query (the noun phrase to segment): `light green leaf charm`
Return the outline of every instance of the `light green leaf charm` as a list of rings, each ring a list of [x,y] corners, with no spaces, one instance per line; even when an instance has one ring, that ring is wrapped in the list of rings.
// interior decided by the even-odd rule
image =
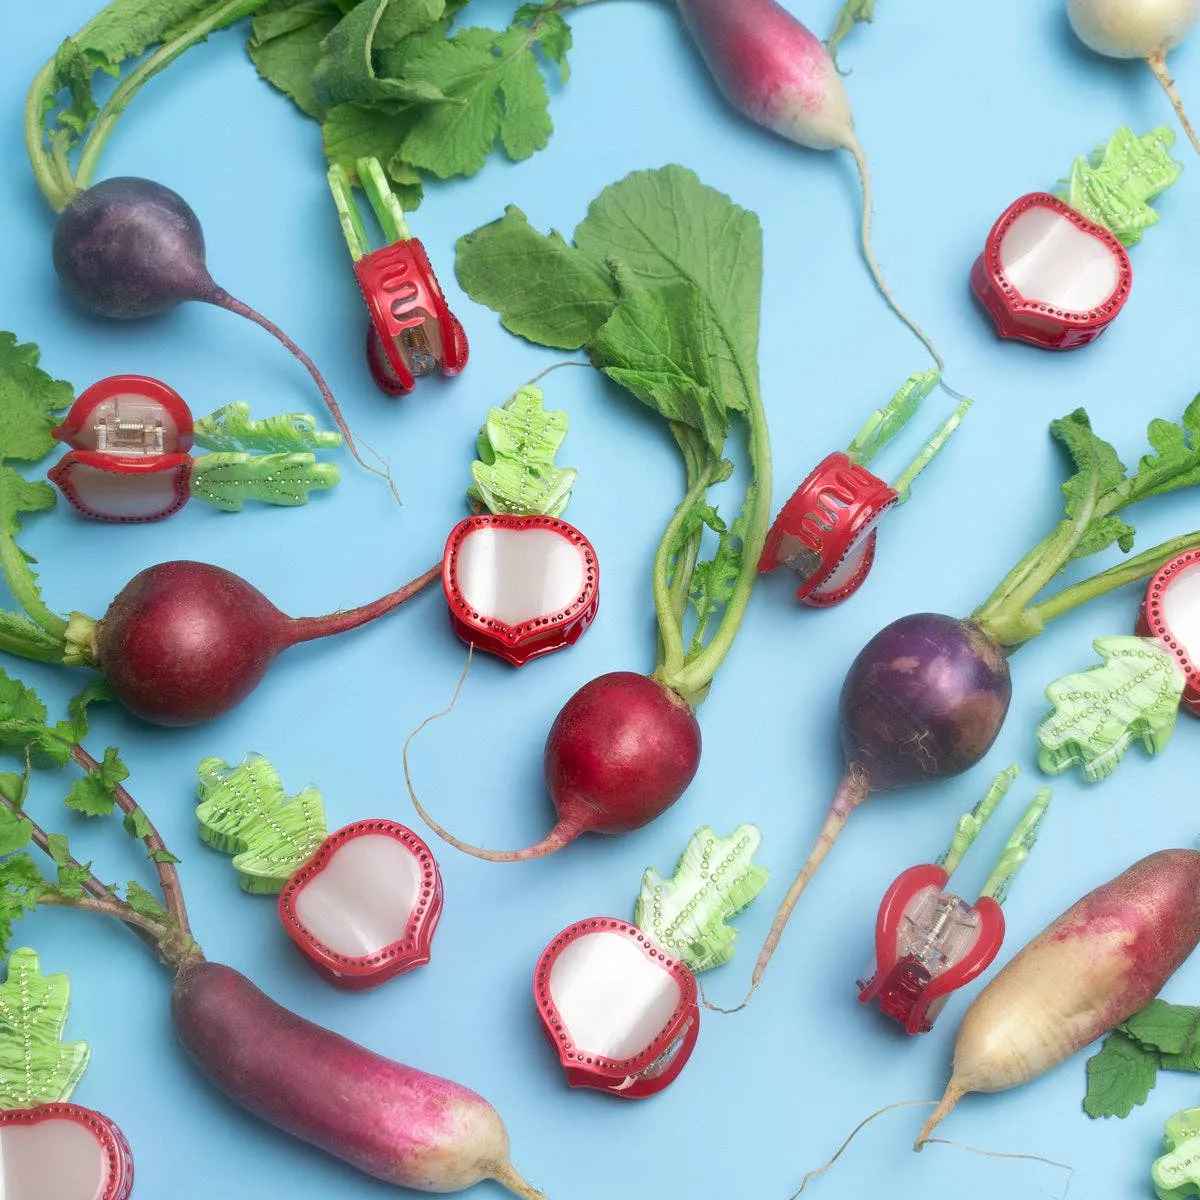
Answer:
[[[298,506],[307,503],[311,491],[332,489],[340,479],[338,468],[332,464],[317,461],[309,451],[255,456],[243,453],[213,453],[195,459],[190,483],[191,495],[225,511],[240,511],[246,499],[282,506]]]
[[[752,862],[752,857],[761,842],[761,833],[753,824],[742,824],[728,838],[721,838],[707,825],[697,830],[687,845],[671,878],[666,880],[653,868],[646,869],[635,909],[635,924],[665,951],[696,973],[722,964],[732,957],[737,932],[725,922],[752,902],[767,882],[770,872]]]
[[[63,1043],[61,1036],[69,1013],[70,983],[66,974],[41,976],[38,955],[30,948],[18,948],[9,956],[6,982],[0,986],[0,1109],[19,1109],[68,1100],[86,1069],[91,1052],[86,1042]]]
[[[218,757],[205,758],[197,767],[199,804],[196,810],[202,840],[217,851],[234,856],[232,865],[241,874],[241,887],[254,894],[277,894],[316,851],[327,834],[321,794],[310,786],[289,799],[271,762],[263,756],[252,753],[234,768]]]
[[[1156,754],[1167,744],[1175,724],[1185,676],[1165,649],[1152,639],[1123,635],[1097,639],[1092,645],[1105,661],[1103,665],[1056,680],[1045,691],[1055,708],[1038,728],[1039,764],[1047,773],[1059,773],[1078,763],[1086,780],[1099,781],[1114,771],[1129,745],[1140,737],[1149,753]]]
[[[537,386],[525,385],[504,406],[490,409],[476,445],[479,458],[470,468],[474,482],[467,495],[495,514],[560,516],[565,508],[577,476],[576,469],[555,467],[554,458],[567,434],[568,418],[564,411],[543,409],[543,392]]]
[[[1200,1195],[1200,1108],[1192,1108],[1175,1113],[1166,1122],[1164,1128],[1164,1155],[1155,1160],[1151,1169],[1151,1177],[1156,1195],[1161,1200],[1181,1200]]]
[[[301,412],[281,414],[263,419],[251,419],[249,404],[240,401],[231,403],[196,421],[194,427],[194,444],[211,451],[231,453],[250,452],[285,453],[300,450],[313,451],[341,447],[342,438],[339,432],[318,429],[313,415]]]
[[[1168,126],[1158,126],[1141,138],[1124,126],[1117,130],[1109,141],[1088,157],[1081,156],[1075,160],[1068,178],[1059,183],[1056,196],[1093,221],[1107,228],[1126,246],[1132,246],[1140,240],[1145,230],[1157,223],[1160,217],[1148,204],[1181,176],[1183,167],[1167,153],[1175,140],[1174,132]]]

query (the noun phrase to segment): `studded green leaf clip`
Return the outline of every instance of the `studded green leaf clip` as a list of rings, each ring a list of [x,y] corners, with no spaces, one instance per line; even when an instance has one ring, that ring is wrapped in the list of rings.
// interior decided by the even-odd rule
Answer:
[[[1185,681],[1183,673],[1168,654],[1156,641],[1127,634],[1096,639],[1094,647],[1105,663],[1055,680],[1045,691],[1054,708],[1038,728],[1039,764],[1046,773],[1058,773],[1079,764],[1085,779],[1094,782],[1113,773],[1130,744],[1139,738],[1152,755],[1164,749],[1174,728]]]
[[[1156,1195],[1161,1200],[1185,1200],[1189,1197],[1200,1196],[1200,1108],[1192,1108],[1175,1113],[1166,1122],[1164,1128],[1164,1148],[1166,1153],[1154,1161],[1151,1170],[1151,1177]]]
[[[761,832],[752,824],[742,824],[724,839],[706,825],[696,831],[679,859],[674,874],[666,880],[653,868],[646,869],[635,909],[635,924],[665,951],[697,973],[722,964],[732,957],[737,932],[726,922],[750,904],[766,884],[770,873],[751,859],[761,842]]]

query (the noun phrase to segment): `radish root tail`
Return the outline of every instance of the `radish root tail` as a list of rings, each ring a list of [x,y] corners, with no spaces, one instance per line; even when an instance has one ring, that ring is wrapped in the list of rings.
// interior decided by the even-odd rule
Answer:
[[[495,1165],[490,1176],[512,1193],[527,1200],[548,1200],[545,1194],[535,1188],[522,1178],[509,1162]]]
[[[810,1171],[805,1174],[797,1191],[788,1200],[794,1200],[804,1191],[811,1180],[829,1171],[846,1150],[854,1139],[863,1128],[880,1116],[899,1108],[915,1106],[934,1106],[938,1102],[930,1101],[911,1100],[892,1103],[875,1111],[861,1121],[846,1138],[831,1158],[823,1165]]]
[[[1196,151],[1200,154],[1200,141],[1192,127],[1187,115],[1182,101],[1166,63],[1165,53],[1160,51],[1150,56],[1145,60],[1170,101],[1184,130]]]
[[[870,794],[865,774],[857,764],[851,764],[841,781],[816,841],[807,860],[801,868],[780,905],[754,967],[750,985],[741,1003],[732,1008],[721,1008],[708,1002],[701,994],[705,1007],[713,1011],[728,1013],[737,1012],[746,1007],[759,985],[796,904],[836,840],[849,816]]]
[[[524,861],[545,856],[561,848],[574,838],[579,831],[558,823],[542,841],[526,849],[515,851],[495,851],[479,848],[458,838],[443,827],[429,814],[417,796],[412,780],[408,757],[410,744],[427,725],[449,714],[457,703],[471,665],[474,646],[470,642],[466,661],[449,704],[445,709],[427,716],[407,737],[402,748],[402,767],[407,789],[415,810],[428,827],[451,846],[473,857],[492,862],[507,862]],[[520,1195],[541,1196],[537,1191],[522,1192],[510,1186],[499,1174],[495,1177]]]
[[[1074,1168],[1067,1164],[1038,1155],[1023,1153],[994,1151],[972,1146],[955,1140],[940,1138],[927,1138],[925,1144],[941,1144],[960,1149],[981,1156],[1002,1159],[1035,1162],[1068,1171],[1069,1176],[1073,1176]],[[1069,1190],[1070,1178],[1068,1178],[1068,1184],[1064,1194]]]
[[[932,1114],[925,1123],[913,1147],[914,1151],[920,1151],[929,1139],[932,1131],[953,1109],[967,1092],[952,1081],[947,1087],[945,1093]]]
[[[944,371],[944,361],[930,338],[908,313],[901,307],[886,282],[873,252],[871,237],[873,195],[871,174],[866,156],[859,142],[855,138],[846,147],[854,158],[860,179],[862,194],[860,234],[862,253],[878,290],[895,313],[908,327],[930,354],[940,372]],[[958,398],[963,398],[960,394],[947,387],[947,391]]]
[[[389,463],[367,443],[363,443],[381,467],[375,467],[364,461],[339,405],[331,390],[313,361],[280,327],[253,308],[222,289],[218,288],[210,300],[216,305],[252,321],[276,338],[307,370],[317,387],[353,458],[366,470],[386,481],[397,504],[402,505],[402,501],[392,476]]]

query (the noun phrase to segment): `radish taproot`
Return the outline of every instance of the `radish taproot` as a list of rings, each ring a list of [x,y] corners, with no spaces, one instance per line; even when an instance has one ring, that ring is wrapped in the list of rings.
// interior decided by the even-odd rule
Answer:
[[[546,1200],[509,1163],[508,1135],[498,1114],[483,1098],[459,1084],[395,1062],[284,1009],[233,968],[206,960],[194,938],[175,863],[150,817],[119,781],[128,774],[115,749],[108,749],[101,764],[79,743],[87,729],[87,692],[71,703],[71,719],[50,724],[37,693],[0,672],[0,716],[6,731],[5,750],[19,760],[44,767],[75,762],[87,775],[66,796],[67,807],[86,807],[91,816],[122,814],[126,831],[142,843],[157,872],[162,901],[134,883],[122,894],[70,855],[64,836],[46,831],[18,801],[0,795],[0,816],[7,852],[0,860],[0,896],[5,902],[3,932],[8,937],[10,921],[42,904],[105,914],[126,923],[174,974],[170,1006],[175,1033],[199,1069],[231,1100],[254,1115],[386,1182],[426,1192],[456,1192],[490,1177],[526,1200]],[[57,877],[44,879],[26,850],[30,842],[55,859]],[[78,791],[87,792],[86,802],[74,799]]]
[[[25,146],[39,187],[58,217],[52,240],[53,264],[65,291],[86,310],[112,319],[136,319],[163,313],[188,300],[222,307],[259,325],[279,341],[308,371],[354,458],[366,469],[385,478],[396,495],[390,474],[364,461],[333,392],[310,357],[273,322],[214,282],[206,265],[204,236],[196,213],[176,191],[148,179],[126,175],[91,183],[99,152],[121,113],[144,83],[209,34],[261,8],[264,0],[226,0],[184,20],[166,9],[160,14],[137,14],[135,35],[143,43],[114,50],[101,32],[98,48],[88,43],[94,27],[107,15],[128,25],[131,17],[112,13],[121,6],[118,0],[72,38],[37,73],[26,95]],[[123,60],[157,44],[157,48],[121,81],[102,108],[92,99],[90,81],[94,71],[105,68],[116,74]],[[68,149],[83,139],[76,170],[68,165]],[[60,108],[60,95],[65,89],[68,99]]]
[[[1109,1031],[1146,1005],[1200,942],[1200,851],[1177,849],[1150,853],[1114,879],[1091,891],[1049,925],[993,978],[967,1009],[956,1038],[952,1076],[942,1100],[921,1131],[914,1148],[920,1149],[946,1114],[969,1092],[998,1092],[1031,1081]]]
[[[1175,48],[1192,32],[1200,18],[1200,0],[1067,0],[1066,9],[1070,24],[1081,41],[1097,54],[1120,59],[1141,59],[1146,62],[1169,99],[1189,139],[1200,153],[1200,141],[1192,127],[1166,63],[1166,55]]]
[[[855,131],[849,100],[839,71],[825,46],[802,23],[775,0],[675,0],[681,18],[717,84],[734,107],[753,122],[801,146],[815,150],[845,149],[854,159],[862,187],[860,239],[863,256],[878,289],[893,310],[923,344],[941,370],[943,361],[932,341],[896,301],[878,265],[871,244],[872,181],[867,158]]]
[[[757,371],[758,316],[762,273],[759,219],[675,165],[632,174],[602,191],[575,232],[576,247],[535,232],[518,209],[460,240],[455,268],[470,297],[499,311],[505,323],[537,343],[566,349],[586,346],[593,363],[668,421],[684,460],[686,489],[654,553],[652,588],[659,635],[658,661],[651,675],[615,670],[589,682],[569,698],[552,725],[544,750],[545,778],[558,815],[552,831],[535,845],[519,851],[484,851],[453,836],[431,818],[417,797],[404,753],[405,778],[417,811],[436,833],[463,851],[493,861],[520,861],[554,852],[585,831],[617,833],[638,828],[663,813],[688,787],[698,767],[702,740],[695,712],[731,647],[750,600],[770,518],[770,444]],[[726,524],[708,499],[708,490],[733,473],[725,445],[736,419],[744,423],[749,480],[739,518]],[[542,262],[535,311],[529,311],[530,262]],[[706,531],[717,542],[709,558],[701,553]]]
[[[1129,476],[1112,446],[1094,434],[1082,408],[1051,424],[1051,433],[1067,450],[1076,471],[1062,487],[1066,499],[1064,519],[1004,579],[988,599],[966,619],[924,612],[895,620],[872,638],[851,664],[838,698],[838,724],[846,770],[809,856],[784,897],[757,960],[746,995],[734,1011],[744,1007],[758,987],[794,907],[853,811],[872,794],[957,775],[975,765],[993,744],[1007,714],[1011,697],[1008,655],[1042,631],[1046,622],[1106,592],[1153,574],[1163,563],[1200,544],[1200,531],[1184,534],[1038,601],[1043,590],[1072,560],[1096,553],[1116,543],[1126,552],[1132,547],[1136,531],[1118,514],[1135,501],[1195,483],[1200,462],[1200,396],[1187,407],[1179,425],[1157,420],[1149,426],[1154,453],[1144,455]]]

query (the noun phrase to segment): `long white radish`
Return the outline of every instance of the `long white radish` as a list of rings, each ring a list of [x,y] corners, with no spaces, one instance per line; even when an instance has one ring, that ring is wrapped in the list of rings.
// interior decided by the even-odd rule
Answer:
[[[1088,893],[1021,950],[977,996],[964,1016],[957,1035],[952,1075],[942,1100],[921,1131],[914,1148],[920,1149],[937,1125],[966,1093],[1003,1091],[1036,1078],[1145,1007],[1200,941],[1200,852],[1178,849],[1157,852],[1145,857],[1116,878]]]
[[[1196,150],[1200,153],[1200,142],[1191,125],[1166,63],[1166,55],[1180,44],[1192,31],[1200,20],[1200,0],[1067,0],[1067,16],[1076,34],[1090,49],[1105,56],[1124,59],[1144,59],[1170,100],[1186,133]]]

